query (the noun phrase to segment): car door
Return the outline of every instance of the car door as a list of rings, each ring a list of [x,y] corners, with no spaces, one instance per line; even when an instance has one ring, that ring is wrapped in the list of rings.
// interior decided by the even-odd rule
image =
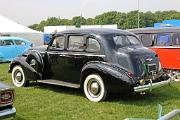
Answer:
[[[7,39],[9,40],[3,40],[2,46],[0,48],[1,53],[4,60],[5,61],[9,61],[13,60],[16,56],[17,52],[15,44],[13,41],[14,40]]]
[[[25,41],[15,39],[14,41],[16,45],[17,55],[21,55],[22,54],[29,48],[31,47],[29,46],[27,46],[26,42],[23,42]]]
[[[65,36],[63,35],[58,35],[58,36],[54,38],[53,42],[51,44],[48,48],[47,53],[49,59],[48,64],[49,62],[49,66],[50,67],[46,66],[48,71],[47,72],[48,75],[47,78],[51,78],[49,79],[64,81],[65,79],[65,77],[63,77],[67,74],[64,74],[65,72],[64,66],[66,66],[66,64],[63,58],[66,53],[65,46]]]
[[[99,43],[96,39],[92,37],[88,37],[88,35],[80,34],[68,34],[66,37],[67,44],[65,52],[63,54],[59,55],[59,60],[63,61],[62,68],[61,68],[63,72],[62,71],[64,81],[76,84],[80,84],[80,79],[81,71],[83,67],[87,62],[92,61],[104,61],[104,58],[105,56],[101,54],[101,48]]]
[[[86,43],[84,36],[82,35],[76,34],[78,35],[73,35],[59,36],[54,39],[53,43],[50,48],[49,46],[48,54],[51,61],[51,65],[52,79],[78,84],[80,80],[80,75],[81,69],[83,65],[83,60],[85,51]],[[65,40],[66,37],[66,42]]]

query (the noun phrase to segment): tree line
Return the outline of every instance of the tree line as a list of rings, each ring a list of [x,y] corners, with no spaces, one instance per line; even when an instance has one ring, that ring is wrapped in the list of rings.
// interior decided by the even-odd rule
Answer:
[[[42,20],[39,24],[35,24],[28,26],[34,30],[43,31],[45,25],[46,26],[50,26],[69,25],[76,25],[74,26],[79,27],[82,25],[104,25],[113,24],[117,24],[118,29],[128,29],[137,28],[138,24],[138,11],[133,11],[126,13],[119,12],[115,11],[109,11],[111,12],[106,12],[102,14],[98,15],[93,18],[87,18],[87,19],[82,16],[76,16],[71,19],[65,19],[58,17],[51,17],[45,20]],[[139,25],[141,28],[146,27],[153,27],[154,23],[158,22],[162,22],[163,20],[176,19],[180,19],[180,12],[174,11],[159,11],[155,12],[139,12],[140,19],[139,20]]]

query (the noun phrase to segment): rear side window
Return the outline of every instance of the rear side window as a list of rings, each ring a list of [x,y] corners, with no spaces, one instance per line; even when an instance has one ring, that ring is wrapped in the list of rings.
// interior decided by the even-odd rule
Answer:
[[[23,41],[19,40],[15,40],[16,45],[21,46],[25,46],[27,44]]]
[[[100,45],[98,41],[96,39],[92,38],[88,38],[88,44],[87,51],[90,52],[99,52],[100,50]]]
[[[82,50],[86,49],[86,43],[83,36],[69,36],[68,45],[68,50],[77,51],[84,51]]]
[[[158,34],[157,37],[157,41],[156,45],[159,46],[170,46],[171,43],[170,38],[171,37],[170,34]]]
[[[11,40],[4,40],[3,45],[3,46],[7,46],[14,45],[14,42]]]
[[[174,35],[173,33],[172,41],[174,46],[179,45],[180,45],[180,33],[175,33]]]

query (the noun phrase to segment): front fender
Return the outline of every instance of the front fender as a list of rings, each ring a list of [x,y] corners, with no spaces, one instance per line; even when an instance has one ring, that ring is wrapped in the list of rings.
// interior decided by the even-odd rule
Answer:
[[[128,84],[134,84],[134,82],[127,74],[128,71],[126,70],[122,67],[120,65],[112,64],[104,62],[94,61],[95,62],[90,62],[86,64],[83,68],[81,72],[81,76],[82,76],[88,72],[89,70],[93,70],[98,71],[106,75],[110,78],[111,77],[121,82],[124,82]],[[108,81],[107,80],[108,84],[110,80],[111,82],[111,79],[107,79]]]
[[[24,73],[27,79],[30,80],[34,80],[41,79],[41,74],[39,73],[32,67],[26,62],[26,57],[25,57],[21,56],[23,57],[18,57],[13,60],[10,64],[9,71],[7,72],[11,73],[14,66],[19,65],[21,66],[24,71]]]

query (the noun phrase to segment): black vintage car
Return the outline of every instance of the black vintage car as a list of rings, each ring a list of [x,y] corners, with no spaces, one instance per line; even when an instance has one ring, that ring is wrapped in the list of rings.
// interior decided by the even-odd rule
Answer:
[[[150,90],[153,88],[165,85],[169,83],[169,78],[165,75],[163,73],[159,59],[156,53],[142,46],[137,37],[133,34],[129,32],[120,30],[106,29],[79,29],[75,30],[64,31],[59,33],[54,34],[50,43],[47,48],[41,47],[34,49],[29,50],[28,52],[17,58],[11,62],[9,72],[12,72],[12,80],[15,86],[19,87],[26,86],[30,80],[37,80],[38,82],[52,84],[61,85],[76,88],[83,88],[85,94],[88,99],[96,102],[104,100],[106,97],[107,93],[123,91],[129,91],[140,92]]]
[[[12,105],[14,101],[14,89],[7,85],[1,82],[0,83],[0,119],[11,118],[13,118],[15,116],[16,112],[16,110]]]

